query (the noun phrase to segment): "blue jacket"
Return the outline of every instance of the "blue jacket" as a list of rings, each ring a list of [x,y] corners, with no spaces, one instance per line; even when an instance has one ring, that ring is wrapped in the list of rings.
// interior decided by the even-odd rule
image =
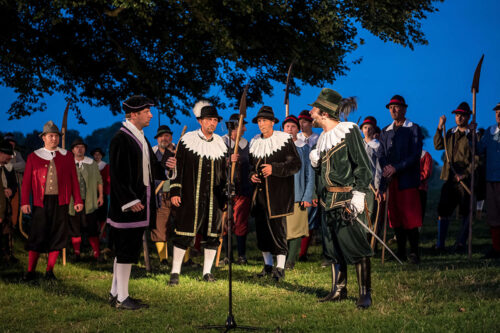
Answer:
[[[477,154],[486,154],[486,180],[489,182],[500,182],[500,129],[497,125],[493,125],[485,131],[485,133],[478,144]]]
[[[380,166],[383,170],[385,166],[392,165],[396,170],[395,176],[398,178],[398,188],[401,190],[412,188],[418,188],[420,184],[420,158],[422,150],[423,139],[420,127],[409,120],[405,120],[404,124],[396,131],[394,129],[394,122],[382,130],[379,140],[380,146],[376,154],[379,160]],[[380,182],[380,191],[383,192],[387,189],[388,179],[383,176]]]
[[[312,197],[314,192],[315,184],[315,174],[311,165],[309,157],[310,149],[309,145],[299,139],[295,141],[296,148],[302,163],[301,167],[298,173],[294,174],[294,184],[295,202],[302,202],[300,201],[312,202]]]

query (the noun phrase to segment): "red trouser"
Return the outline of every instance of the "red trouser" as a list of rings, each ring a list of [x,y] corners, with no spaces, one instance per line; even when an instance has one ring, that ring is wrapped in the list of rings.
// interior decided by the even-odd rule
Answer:
[[[422,226],[422,216],[420,200],[420,196],[418,188],[413,188],[402,190],[398,190],[398,179],[394,178],[391,182],[388,189],[389,198],[388,217],[391,228],[395,228],[414,229]]]

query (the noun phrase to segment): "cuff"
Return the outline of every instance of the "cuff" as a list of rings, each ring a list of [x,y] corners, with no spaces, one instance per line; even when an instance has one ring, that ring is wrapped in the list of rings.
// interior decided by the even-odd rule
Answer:
[[[316,168],[318,164],[320,157],[317,149],[312,149],[309,155],[309,156],[311,163],[312,167]]]
[[[136,204],[142,202],[138,199],[135,200],[130,202],[126,204],[121,207],[122,212],[124,212],[128,210],[128,209]]]

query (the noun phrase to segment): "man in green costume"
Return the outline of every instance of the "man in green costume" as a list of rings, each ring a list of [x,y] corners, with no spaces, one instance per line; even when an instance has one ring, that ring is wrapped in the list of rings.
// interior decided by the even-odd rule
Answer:
[[[372,250],[367,240],[366,233],[355,217],[366,223],[365,196],[368,191],[372,176],[369,160],[365,150],[358,126],[354,122],[340,122],[341,115],[345,117],[352,110],[356,108],[356,102],[354,98],[343,98],[335,91],[324,87],[317,99],[313,104],[310,112],[314,126],[324,128],[315,148],[310,152],[310,160],[319,177],[317,192],[320,203],[324,209],[323,222],[332,233],[324,238],[326,255],[332,259],[332,291],[320,301],[339,301],[347,298],[347,264],[355,264],[359,288],[359,298],[356,305],[360,308],[367,308],[372,304],[371,295],[370,259],[373,254]]]

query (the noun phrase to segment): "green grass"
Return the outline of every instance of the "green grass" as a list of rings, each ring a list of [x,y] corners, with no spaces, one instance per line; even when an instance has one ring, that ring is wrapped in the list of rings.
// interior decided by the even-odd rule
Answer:
[[[277,284],[269,279],[260,280],[251,276],[262,269],[262,260],[255,246],[255,234],[249,236],[249,266],[233,266],[234,313],[237,324],[261,327],[266,331],[301,332],[457,332],[499,332],[500,294],[500,261],[481,260],[480,256],[486,251],[491,241],[484,221],[477,221],[474,226],[473,259],[469,261],[465,255],[452,254],[437,256],[431,255],[429,248],[434,243],[435,217],[431,212],[427,218],[422,233],[422,264],[418,266],[400,265],[391,260],[382,266],[378,255],[374,258],[372,268],[373,306],[367,310],[358,310],[355,305],[358,289],[353,267],[349,267],[348,280],[349,300],[338,303],[319,303],[318,299],[329,292],[329,269],[321,268],[320,246],[316,245],[311,250],[310,262],[296,264],[295,271],[287,272],[285,280]],[[22,241],[16,240],[16,251],[20,264],[13,266],[2,266],[0,281],[0,332],[119,332],[123,331],[138,332],[200,332],[200,325],[224,324],[227,314],[227,267],[213,270],[217,282],[210,284],[201,281],[201,269],[183,269],[179,286],[167,288],[168,274],[159,268],[157,257],[152,253],[155,274],[146,274],[143,265],[134,267],[130,284],[130,294],[149,303],[150,309],[131,312],[115,310],[106,303],[112,277],[111,264],[69,263],[64,268],[59,261],[54,271],[59,280],[55,283],[48,283],[41,279],[38,284],[19,283],[27,264],[27,255],[22,249]],[[448,244],[452,244],[459,227],[457,221],[450,227]],[[42,276],[46,261],[41,257],[37,270]],[[430,198],[429,211],[433,211],[435,200]],[[202,257],[196,257],[195,261],[202,262]]]

